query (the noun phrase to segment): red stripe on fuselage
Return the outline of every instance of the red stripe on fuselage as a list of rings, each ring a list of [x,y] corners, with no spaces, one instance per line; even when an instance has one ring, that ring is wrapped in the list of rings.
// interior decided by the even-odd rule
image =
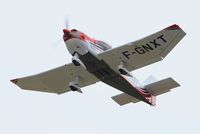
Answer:
[[[66,41],[72,38],[77,38],[81,40],[86,42],[90,42],[96,44],[97,41],[93,38],[90,37],[82,32],[79,31],[74,29],[70,30],[66,29],[63,29],[63,34],[64,32],[63,39],[65,41]],[[77,32],[77,36],[70,33],[73,32]]]
[[[81,32],[81,36],[80,39],[84,41],[88,41],[94,43],[95,45],[96,41],[94,38],[92,38],[85,34]]]

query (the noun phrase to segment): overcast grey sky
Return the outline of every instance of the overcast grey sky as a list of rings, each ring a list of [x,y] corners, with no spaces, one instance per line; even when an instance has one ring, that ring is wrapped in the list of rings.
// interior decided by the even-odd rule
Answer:
[[[200,133],[200,115],[199,100],[200,89],[198,85],[200,72],[199,52],[200,48],[199,40],[200,8],[199,9],[200,2],[196,0],[185,1],[181,0],[169,0],[165,1],[155,0],[148,1],[144,0],[135,1],[131,0],[118,1],[114,0],[58,0],[54,1],[44,0],[34,0],[30,1],[26,0],[1,0],[0,9],[1,22],[0,23],[0,36],[1,48],[0,59],[1,63],[0,92],[0,134],[7,134],[88,134],[169,134],[195,134]],[[183,85],[172,92],[158,97],[156,107],[151,107],[144,103],[131,104],[121,107],[111,100],[110,97],[121,92],[100,82],[96,84],[83,89],[84,94],[81,94],[72,92],[61,95],[57,95],[45,93],[25,91],[21,90],[9,81],[11,78],[21,77],[37,73],[71,62],[71,56],[61,40],[64,26],[64,22],[66,15],[70,20],[70,27],[78,29],[95,38],[103,40],[115,47],[141,38],[175,23],[179,24],[183,28],[187,34],[185,37],[163,61],[132,72],[142,81],[150,75],[154,75],[158,79],[162,79],[170,76]]]

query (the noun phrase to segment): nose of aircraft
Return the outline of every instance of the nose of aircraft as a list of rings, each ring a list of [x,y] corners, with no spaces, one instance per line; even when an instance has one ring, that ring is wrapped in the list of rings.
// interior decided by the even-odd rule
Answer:
[[[63,34],[64,32],[63,39],[65,41],[66,41],[71,37],[70,32],[71,31],[67,29],[63,29]]]
[[[70,33],[70,30],[66,29],[63,29],[63,33],[65,34]]]

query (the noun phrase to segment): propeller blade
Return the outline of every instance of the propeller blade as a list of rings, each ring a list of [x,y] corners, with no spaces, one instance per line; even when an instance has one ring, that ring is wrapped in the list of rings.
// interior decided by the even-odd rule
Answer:
[[[65,25],[65,28],[68,29],[69,29],[69,17],[67,15],[65,18],[65,23],[64,21]]]

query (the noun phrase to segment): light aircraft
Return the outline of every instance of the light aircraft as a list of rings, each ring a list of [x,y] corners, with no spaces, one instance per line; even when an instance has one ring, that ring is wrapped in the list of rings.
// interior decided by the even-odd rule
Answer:
[[[75,29],[71,29],[71,30],[67,28],[63,29],[63,39],[69,52],[72,56],[72,63],[67,64],[48,71],[44,72],[34,75],[21,78],[13,79],[10,81],[22,88],[22,89],[53,93],[61,94],[70,91],[76,91],[82,93],[81,88],[95,83],[101,81],[123,92],[123,93],[112,97],[113,100],[120,105],[124,105],[130,103],[136,103],[142,101],[152,106],[156,106],[156,96],[160,95],[167,92],[176,87],[180,86],[176,81],[171,78],[167,78],[162,80],[152,82],[146,85],[142,85],[135,77],[131,72],[132,71],[162,60],[177,44],[186,34],[178,25],[174,24],[160,31],[150,35],[142,39],[114,48],[104,42],[90,37],[80,31]]]

